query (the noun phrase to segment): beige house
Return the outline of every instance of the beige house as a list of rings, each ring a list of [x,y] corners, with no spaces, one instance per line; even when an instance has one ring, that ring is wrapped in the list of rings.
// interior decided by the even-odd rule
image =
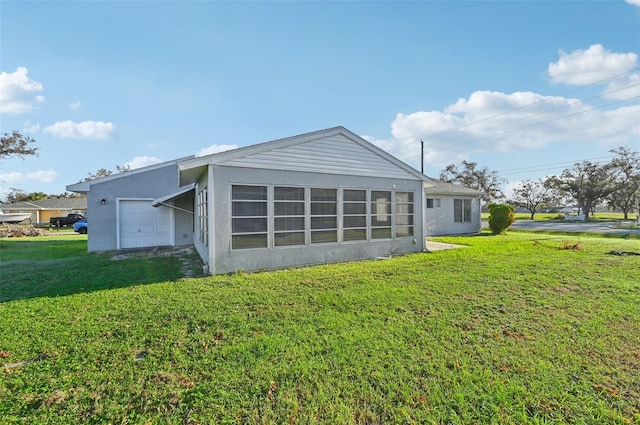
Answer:
[[[65,216],[71,213],[79,213],[86,214],[87,208],[87,202],[86,198],[50,198],[50,199],[31,201],[25,201],[12,203],[0,204],[0,211],[6,214],[13,213],[31,213],[30,219],[32,224],[37,224],[48,223],[51,217]]]

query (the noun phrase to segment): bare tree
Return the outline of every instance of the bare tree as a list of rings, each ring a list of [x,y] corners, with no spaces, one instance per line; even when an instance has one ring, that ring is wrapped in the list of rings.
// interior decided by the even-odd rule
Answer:
[[[24,159],[25,156],[38,156],[38,148],[29,146],[36,142],[35,140],[27,136],[22,135],[19,131],[13,131],[12,134],[5,133],[1,136],[0,149],[0,160],[12,156],[18,156]]]
[[[507,180],[499,177],[498,173],[485,167],[480,170],[476,162],[469,162],[463,160],[460,165],[450,164],[440,173],[440,180],[447,182],[456,183],[468,188],[476,189],[485,193],[483,200],[487,202],[498,199],[502,199],[506,196],[501,192],[501,185],[507,182]]]
[[[528,179],[520,182],[513,190],[513,196],[512,203],[520,207],[527,209],[531,214],[530,218],[533,220],[536,212],[542,204],[547,204],[553,201],[552,191],[550,187],[548,187],[542,179],[535,180],[528,180]]]

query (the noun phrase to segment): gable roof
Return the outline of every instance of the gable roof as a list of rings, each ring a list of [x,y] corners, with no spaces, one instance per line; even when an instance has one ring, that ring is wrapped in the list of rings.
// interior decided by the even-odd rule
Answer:
[[[0,210],[18,210],[27,211],[50,210],[87,210],[87,198],[49,198],[42,200],[26,201],[2,204],[0,204]]]
[[[441,181],[437,180],[433,180],[434,184],[433,186],[429,186],[425,185],[424,190],[425,194],[442,195],[450,195],[471,196],[478,197],[484,195],[484,192],[478,190],[465,187],[455,184],[448,182]]]
[[[209,165],[217,165],[290,171],[314,172],[330,174],[343,174],[364,176],[415,179],[431,183],[432,180],[398,159],[343,127],[339,126],[327,129],[271,141],[223,152],[185,160],[178,163],[180,185],[191,183],[197,180]]]
[[[78,193],[85,193],[89,192],[91,185],[97,184],[127,177],[133,175],[150,171],[166,167],[167,166],[174,165],[180,161],[193,158],[193,155],[185,157],[148,166],[122,172],[114,173],[108,176],[80,182],[66,186],[66,190]]]

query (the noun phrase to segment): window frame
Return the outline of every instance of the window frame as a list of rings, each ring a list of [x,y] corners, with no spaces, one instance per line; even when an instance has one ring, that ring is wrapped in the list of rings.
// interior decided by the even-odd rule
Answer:
[[[453,208],[454,210],[454,223],[461,223],[461,224],[473,222],[473,212],[472,199],[466,198],[454,198]]]

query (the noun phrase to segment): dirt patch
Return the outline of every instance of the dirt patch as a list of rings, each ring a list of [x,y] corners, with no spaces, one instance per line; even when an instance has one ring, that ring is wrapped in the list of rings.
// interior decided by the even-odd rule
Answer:
[[[203,276],[203,263],[193,246],[184,246],[180,247],[159,247],[119,250],[110,259],[115,261],[127,259],[135,259],[173,257],[178,258],[181,263],[181,272],[184,277],[196,277]]]

